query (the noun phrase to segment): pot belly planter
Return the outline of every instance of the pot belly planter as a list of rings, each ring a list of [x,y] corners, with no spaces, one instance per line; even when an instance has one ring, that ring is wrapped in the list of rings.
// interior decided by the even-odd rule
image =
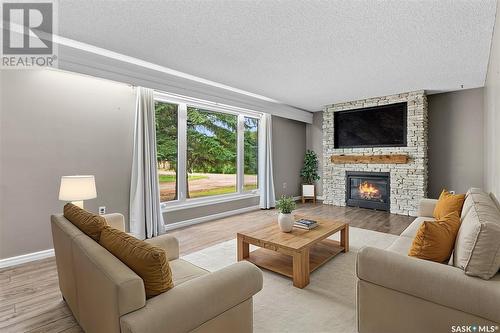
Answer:
[[[291,232],[293,228],[294,224],[294,219],[291,213],[289,214],[287,214],[279,213],[278,218],[278,223],[280,228],[282,232]]]
[[[279,227],[282,232],[291,232],[295,223],[292,213],[296,206],[294,199],[292,197],[282,196],[276,203],[276,208],[279,212],[278,219],[278,223]]]

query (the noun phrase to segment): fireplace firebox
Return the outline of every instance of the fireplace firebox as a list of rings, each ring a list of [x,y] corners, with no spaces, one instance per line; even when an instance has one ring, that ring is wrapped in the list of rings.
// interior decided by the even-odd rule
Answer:
[[[351,206],[388,211],[390,210],[390,174],[383,172],[352,172],[348,171],[346,174],[346,202],[347,206]]]

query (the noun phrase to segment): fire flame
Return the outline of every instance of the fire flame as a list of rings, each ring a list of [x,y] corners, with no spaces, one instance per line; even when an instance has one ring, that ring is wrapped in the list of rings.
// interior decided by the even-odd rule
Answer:
[[[381,196],[379,190],[367,181],[364,181],[364,182],[360,184],[358,188],[360,196],[364,199],[379,199]]]

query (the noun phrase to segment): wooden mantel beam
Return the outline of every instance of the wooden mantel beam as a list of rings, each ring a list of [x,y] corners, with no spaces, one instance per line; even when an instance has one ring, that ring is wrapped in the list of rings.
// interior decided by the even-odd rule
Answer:
[[[409,159],[408,154],[389,154],[385,155],[331,155],[331,162],[335,164],[404,164],[408,163]]]

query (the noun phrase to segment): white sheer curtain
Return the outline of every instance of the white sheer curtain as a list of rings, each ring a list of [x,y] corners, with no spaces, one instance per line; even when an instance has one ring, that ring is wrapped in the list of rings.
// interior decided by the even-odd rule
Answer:
[[[133,160],[131,179],[130,204],[130,232],[142,239],[155,237],[164,232],[164,222],[160,207],[160,195],[157,170],[155,117],[154,96],[153,90],[141,87],[138,87],[137,92],[136,111],[134,135]]]
[[[269,114],[264,114],[261,119],[261,128],[259,138],[259,147],[261,147],[259,151],[259,174],[260,194],[260,209],[267,209],[275,207],[275,199],[273,175],[272,150],[272,116]]]

